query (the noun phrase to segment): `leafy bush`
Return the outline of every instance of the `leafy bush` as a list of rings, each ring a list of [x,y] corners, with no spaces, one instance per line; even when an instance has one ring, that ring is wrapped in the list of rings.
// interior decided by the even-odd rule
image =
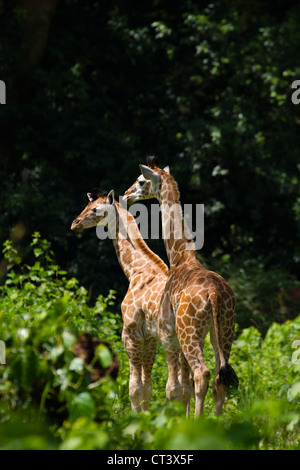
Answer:
[[[0,449],[140,449],[184,450],[203,449],[299,449],[300,367],[297,341],[300,337],[300,317],[281,324],[273,323],[264,336],[255,327],[245,328],[233,343],[231,361],[240,379],[239,391],[227,394],[223,416],[215,417],[211,389],[207,394],[204,417],[186,419],[183,407],[180,403],[168,403],[165,398],[167,368],[163,350],[159,345],[153,373],[153,399],[149,411],[138,415],[130,411],[128,395],[128,362],[120,337],[120,316],[114,311],[112,291],[107,299],[99,295],[95,306],[90,306],[86,290],[79,286],[77,279],[69,278],[55,263],[49,244],[35,233],[31,245],[35,259],[32,266],[24,265],[10,242],[5,243],[4,251],[8,271],[0,292],[0,338],[6,342],[6,365],[1,365],[2,377],[0,383]],[[116,380],[107,375],[94,383],[91,379],[91,367],[74,354],[74,345],[79,335],[85,332],[108,342],[97,349],[96,356],[105,370],[111,361],[113,353],[117,355],[121,370]],[[207,337],[205,348],[205,358],[213,376],[214,372],[213,350]]]
[[[91,381],[91,365],[86,364],[82,358],[76,356],[73,349],[81,333],[93,334],[111,344],[114,354],[121,349],[119,333],[120,323],[120,316],[110,312],[108,308],[112,305],[113,293],[106,298],[99,296],[93,309],[88,306],[88,298],[86,290],[78,285],[78,281],[74,278],[69,279],[65,277],[66,272],[61,270],[55,264],[48,242],[35,233],[31,244],[36,260],[32,266],[24,265],[20,267],[20,262],[11,243],[6,241],[4,251],[8,266],[8,273],[4,284],[1,288],[0,310],[1,338],[6,344],[7,363],[4,369],[0,389],[1,405],[4,412],[22,409],[35,418],[44,416],[52,422],[61,425],[65,419],[75,421],[80,415],[100,421],[108,418],[116,384],[109,376],[102,380],[99,386]],[[97,348],[95,360],[99,361],[104,370],[109,366],[113,355],[107,345],[103,344]],[[11,269],[16,261],[20,268],[15,271]]]

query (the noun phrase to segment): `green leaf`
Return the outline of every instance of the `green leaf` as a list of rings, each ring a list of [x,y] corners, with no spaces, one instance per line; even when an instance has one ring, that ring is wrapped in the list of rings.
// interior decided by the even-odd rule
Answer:
[[[75,396],[72,400],[69,407],[70,413],[70,417],[73,421],[80,417],[85,417],[91,420],[93,420],[95,416],[95,406],[94,401],[91,395],[87,392],[82,392]]]
[[[75,357],[71,362],[69,366],[69,369],[75,371],[79,373],[83,371],[84,367],[84,363],[81,357]]]
[[[66,330],[63,331],[63,339],[64,345],[68,348],[70,348],[75,344],[76,338],[70,331],[66,329]]]
[[[49,355],[50,359],[54,362],[56,362],[56,361],[60,355],[64,352],[64,347],[61,345],[57,346],[56,346],[52,348],[51,349]]]
[[[97,356],[99,359],[102,366],[102,367],[107,368],[109,367],[112,361],[112,355],[109,349],[106,347],[102,345],[99,346],[97,350]]]
[[[288,391],[288,397],[289,401],[291,401],[295,399],[296,397],[300,396],[300,381],[292,385]]]

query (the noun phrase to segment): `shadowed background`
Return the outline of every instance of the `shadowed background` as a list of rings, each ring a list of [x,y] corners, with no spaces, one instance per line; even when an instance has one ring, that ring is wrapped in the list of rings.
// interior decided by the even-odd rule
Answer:
[[[282,321],[299,313],[300,250],[299,245],[300,203],[299,184],[300,108],[291,103],[291,82],[300,78],[299,49],[300,32],[299,28],[300,6],[296,1],[234,1],[212,2],[155,0],[148,2],[49,0],[0,0],[0,79],[6,82],[7,103],[0,108],[0,162],[1,186],[0,243],[10,237],[24,260],[29,256],[27,248],[33,232],[38,231],[50,241],[59,264],[89,290],[92,302],[98,294],[116,289],[118,301],[125,295],[127,284],[109,240],[99,241],[93,228],[79,234],[70,232],[70,225],[87,203],[86,193],[95,186],[114,190],[117,198],[139,175],[138,163],[145,163],[146,155],[157,154],[163,166],[168,164],[179,185],[182,203],[205,203],[205,242],[199,255],[204,263],[229,278],[238,297],[238,321],[243,327],[254,322],[259,328],[273,320]],[[163,243],[154,239],[149,245],[166,260]]]

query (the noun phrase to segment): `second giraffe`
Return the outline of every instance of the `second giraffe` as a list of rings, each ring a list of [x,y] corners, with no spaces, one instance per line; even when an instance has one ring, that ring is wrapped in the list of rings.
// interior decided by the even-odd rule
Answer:
[[[204,339],[209,331],[215,354],[216,369],[212,387],[216,411],[217,415],[221,414],[227,387],[238,387],[238,379],[233,369],[228,362],[235,329],[236,305],[234,293],[226,281],[219,275],[205,268],[197,258],[191,240],[186,233],[177,184],[167,168],[161,170],[158,166],[156,157],[150,157],[147,162],[148,166],[140,165],[142,174],[132,186],[125,192],[124,200],[130,203],[144,199],[157,198],[161,206],[162,228],[164,242],[170,265],[168,277],[161,301],[161,317],[172,314],[175,322],[178,339],[184,356],[181,361],[181,384],[175,383],[175,387],[181,386],[182,400],[187,408],[192,390],[190,378],[190,368],[193,375],[195,387],[195,417],[203,413],[204,401],[208,390],[210,373],[203,356]],[[183,229],[180,237],[176,231],[178,227]],[[165,336],[169,335],[166,329]]]

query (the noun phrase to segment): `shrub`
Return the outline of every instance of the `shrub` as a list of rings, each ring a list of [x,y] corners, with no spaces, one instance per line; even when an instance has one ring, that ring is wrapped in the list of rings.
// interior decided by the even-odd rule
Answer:
[[[299,352],[300,316],[281,324],[273,322],[264,335],[254,326],[242,330],[234,342],[230,360],[240,379],[239,391],[228,393],[224,406],[224,415],[215,417],[211,388],[206,396],[205,417],[185,419],[185,411],[180,403],[167,403],[165,396],[165,386],[167,378],[167,368],[163,350],[159,345],[153,373],[153,399],[148,412],[138,415],[129,410],[128,386],[129,370],[127,357],[120,339],[121,321],[119,314],[114,311],[114,292],[105,298],[100,295],[94,306],[90,306],[87,291],[56,265],[49,244],[35,233],[31,245],[35,259],[31,266],[25,265],[10,242],[6,242],[4,249],[7,273],[0,291],[0,337],[6,344],[6,364],[1,366],[2,376],[0,383],[0,449],[148,449],[177,450],[216,449],[299,449],[300,367]],[[76,353],[74,346],[82,334],[97,338],[94,357],[89,365]],[[93,361],[99,361],[105,372],[115,355],[117,355],[120,371],[116,380],[107,375],[94,382],[92,378]],[[205,345],[204,356],[213,377],[215,364],[212,346],[207,338]],[[105,342],[98,345],[98,340]]]
[[[6,361],[0,387],[0,396],[3,413],[12,412],[21,409],[34,419],[44,417],[59,427],[65,420],[74,421],[80,416],[101,421],[109,418],[114,398],[113,393],[117,386],[111,376],[105,376],[105,372],[109,367],[113,357],[122,347],[119,337],[120,319],[119,315],[109,311],[113,301],[113,292],[106,298],[99,296],[94,307],[89,307],[87,291],[78,285],[78,281],[74,278],[68,279],[55,263],[48,242],[35,233],[31,245],[36,259],[32,266],[22,265],[16,254],[11,242],[6,242],[4,252],[8,265],[6,279],[0,290],[0,309],[1,339],[6,343]],[[94,364],[96,360],[102,367],[104,377],[94,384],[91,375],[93,364],[86,363],[83,358],[75,354],[74,347],[83,332],[104,341],[95,350]]]

